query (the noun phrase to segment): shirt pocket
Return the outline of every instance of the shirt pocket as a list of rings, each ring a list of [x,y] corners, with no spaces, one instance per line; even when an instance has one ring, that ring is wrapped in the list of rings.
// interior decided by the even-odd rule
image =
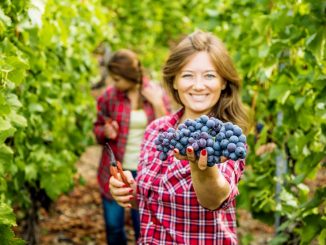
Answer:
[[[168,165],[166,173],[162,176],[162,180],[163,192],[168,192],[167,194],[171,195],[175,195],[182,196],[189,195],[189,192],[191,188],[191,180],[190,167],[188,162],[186,161],[182,161],[176,160],[172,155],[171,159],[170,157],[166,160],[169,161],[169,167]]]

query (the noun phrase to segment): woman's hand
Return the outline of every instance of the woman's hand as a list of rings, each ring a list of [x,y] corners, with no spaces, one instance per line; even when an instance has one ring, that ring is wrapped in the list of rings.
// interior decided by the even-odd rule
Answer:
[[[207,152],[205,149],[201,150],[200,155],[197,161],[193,148],[189,146],[186,151],[186,156],[181,156],[178,149],[174,149],[174,154],[177,159],[182,160],[189,160],[190,164],[190,168],[193,187],[195,191],[197,198],[198,202],[204,207],[211,210],[214,210],[221,206],[221,205],[226,199],[229,195],[231,190],[229,183],[227,181],[217,168],[217,165],[210,167],[207,166]],[[222,157],[221,161],[225,161],[227,159]]]
[[[157,84],[151,82],[143,86],[141,90],[141,94],[154,106],[162,106],[163,104],[163,89]]]
[[[118,134],[119,125],[118,125],[117,121],[107,121],[104,126],[104,132],[105,136],[109,139],[112,139],[113,140],[117,138]]]
[[[119,205],[125,208],[131,208],[132,206],[136,206],[136,183],[130,171],[124,171],[124,173],[127,178],[128,182],[131,186],[129,187],[123,182],[121,177],[119,173],[118,175],[118,179],[112,176],[111,177],[109,182],[109,186],[110,192],[112,196],[116,201]]]
[[[207,152],[205,149],[201,150],[200,155],[198,161],[196,158],[195,153],[192,147],[190,146],[188,146],[186,150],[186,156],[181,155],[178,149],[175,148],[174,151],[174,155],[177,159],[182,160],[187,160],[191,163],[193,164],[197,164],[199,169],[203,171],[206,170],[207,166]],[[222,156],[221,158],[221,162],[223,162],[227,160],[228,159]]]

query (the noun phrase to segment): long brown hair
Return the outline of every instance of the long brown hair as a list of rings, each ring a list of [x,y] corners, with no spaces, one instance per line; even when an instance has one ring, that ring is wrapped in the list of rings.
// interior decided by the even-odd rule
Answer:
[[[210,113],[210,116],[216,117],[225,122],[229,121],[238,125],[247,133],[248,127],[248,118],[240,98],[241,80],[229,55],[227,50],[222,42],[216,37],[209,32],[196,31],[183,39],[176,47],[172,49],[163,69],[163,79],[166,86],[171,93],[176,102],[182,105],[182,103],[178,94],[178,91],[173,88],[173,83],[177,75],[195,53],[204,51],[208,53],[219,75],[223,78],[226,83],[226,88],[221,91],[220,98]]]
[[[138,97],[137,106],[138,109],[142,108],[143,102],[143,97],[141,96],[141,92],[143,81],[143,69],[140,61],[136,53],[128,49],[123,49],[116,51],[111,57],[108,62],[108,66],[107,66],[109,73],[121,76],[122,77],[128,81],[136,84],[140,84],[139,88],[139,92],[140,96]]]
[[[122,49],[117,51],[111,56],[111,57],[108,62],[107,68],[108,68],[109,73],[121,76],[122,77],[131,82],[137,83],[141,84],[143,80],[143,71],[140,60],[139,59],[137,55],[133,51],[126,49]]]

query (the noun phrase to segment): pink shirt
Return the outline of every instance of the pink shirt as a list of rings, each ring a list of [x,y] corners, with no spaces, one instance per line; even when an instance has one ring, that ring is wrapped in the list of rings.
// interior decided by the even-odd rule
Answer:
[[[171,150],[167,160],[163,161],[159,160],[159,154],[154,144],[154,140],[160,131],[166,130],[170,127],[175,127],[183,113],[183,109],[174,114],[158,119],[151,123],[147,128],[142,146],[138,171],[137,181],[138,185],[137,190],[141,223],[141,235],[138,242],[140,244],[221,244],[237,244],[235,202],[235,198],[238,193],[237,184],[243,172],[245,164],[243,160],[235,161],[229,160],[226,162],[218,165],[219,170],[230,184],[231,188],[231,194],[219,209],[211,211],[201,206],[198,202],[192,183],[189,162],[185,160],[180,161],[175,158]]]

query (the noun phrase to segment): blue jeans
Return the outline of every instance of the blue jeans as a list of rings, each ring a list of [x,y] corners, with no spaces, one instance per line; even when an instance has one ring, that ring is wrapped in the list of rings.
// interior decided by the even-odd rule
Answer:
[[[107,241],[109,245],[127,245],[127,239],[125,229],[125,211],[123,207],[119,206],[115,200],[109,200],[103,196],[102,198],[105,224],[106,226],[106,233]],[[139,236],[140,230],[140,224],[139,211],[131,208],[131,214],[133,226],[135,235],[136,242]],[[131,171],[135,179],[136,171]]]

